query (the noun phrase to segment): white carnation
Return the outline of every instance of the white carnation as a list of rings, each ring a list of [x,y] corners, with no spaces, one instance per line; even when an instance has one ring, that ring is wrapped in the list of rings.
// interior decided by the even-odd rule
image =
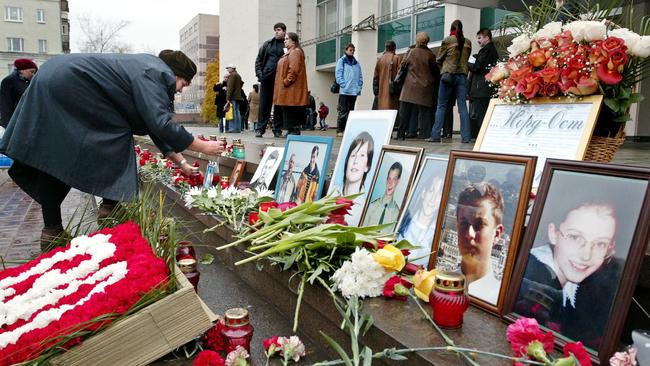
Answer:
[[[641,36],[634,32],[626,28],[619,28],[610,31],[609,36],[617,37],[622,39],[627,47],[627,53],[633,55],[634,55],[633,51],[638,48],[638,43],[641,42]]]
[[[260,188],[256,189],[258,197],[274,197],[274,193],[272,190],[264,189],[258,189]]]
[[[531,40],[527,34],[521,34],[513,39],[511,46],[508,47],[507,50],[509,53],[510,57],[515,57],[519,55],[524,52],[528,51],[530,48],[530,44]]]
[[[637,42],[636,46],[631,50],[630,54],[641,58],[647,58],[650,54],[650,36],[641,36],[639,42]]]
[[[575,42],[580,42],[584,41],[591,42],[605,39],[607,35],[607,31],[606,24],[602,22],[598,21],[575,21],[565,25],[564,29],[570,31]]]
[[[198,196],[202,194],[202,188],[200,187],[191,187],[185,194],[183,197],[186,207],[192,207],[192,203],[194,202],[194,196]]]
[[[550,39],[554,37],[562,32],[562,22],[552,22],[543,26],[543,28],[537,31],[533,37],[533,39],[537,40],[546,39]]]
[[[368,297],[376,297],[382,294],[385,283],[390,277],[391,273],[385,271],[383,267],[376,262],[368,251],[362,248],[357,248],[355,252],[351,255],[351,260],[344,262],[341,268],[335,272],[332,278],[335,288],[341,291],[344,297],[348,297],[356,296],[361,298]]]
[[[207,194],[208,198],[216,198],[218,195],[218,191],[216,187],[213,186],[208,189]]]

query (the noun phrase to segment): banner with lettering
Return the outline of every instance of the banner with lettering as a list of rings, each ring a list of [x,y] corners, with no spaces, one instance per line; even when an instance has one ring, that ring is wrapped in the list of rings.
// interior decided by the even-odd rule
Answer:
[[[539,98],[527,104],[504,104],[494,99],[491,102],[476,143],[474,147],[474,151],[490,152],[523,155],[534,155],[538,157],[533,186],[538,187],[546,158],[552,158],[582,160],[593,130],[603,96],[594,96],[571,102],[567,98],[560,101]]]

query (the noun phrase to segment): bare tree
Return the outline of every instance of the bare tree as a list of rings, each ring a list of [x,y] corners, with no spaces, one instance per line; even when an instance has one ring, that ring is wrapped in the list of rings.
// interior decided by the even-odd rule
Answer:
[[[80,47],[81,52],[94,53],[106,53],[110,52],[127,53],[132,52],[132,46],[120,40],[120,32],[130,24],[125,20],[115,21],[94,17],[88,14],[82,14],[77,20],[82,36]]]

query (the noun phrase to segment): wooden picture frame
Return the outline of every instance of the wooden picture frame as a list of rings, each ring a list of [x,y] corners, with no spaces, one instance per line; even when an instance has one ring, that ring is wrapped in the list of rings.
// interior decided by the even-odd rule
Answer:
[[[369,226],[392,223],[394,224],[381,230],[387,234],[393,233],[410,192],[412,184],[417,173],[424,149],[420,148],[405,147],[388,145],[383,145],[381,151],[378,165],[368,192],[368,196],[361,215],[359,226]],[[385,199],[389,180],[393,184],[389,202],[381,209],[382,203]],[[372,210],[372,215],[368,212]]]
[[[439,207],[444,185],[448,162],[448,156],[438,155],[425,155],[420,165],[420,169],[413,184],[410,194],[405,204],[396,227],[397,240],[407,240],[412,244],[421,248],[411,249],[407,261],[427,267],[430,261],[431,247],[434,238]]]
[[[230,185],[234,187],[236,187],[243,174],[245,170],[246,162],[245,160],[237,160],[234,165],[229,180]]]
[[[330,137],[295,135],[288,135],[281,164],[279,169],[274,198],[278,203],[293,202],[300,204],[310,200],[318,200],[321,196],[326,177],[334,138]],[[311,157],[315,152],[315,169],[311,170]],[[289,183],[283,182],[285,177]],[[317,183],[313,180],[317,176]]]
[[[535,165],[536,157],[451,150],[433,244],[429,267],[462,272],[467,277],[468,291],[472,303],[478,307],[497,315],[502,315],[515,258],[523,230]]]
[[[543,329],[555,332],[557,348],[569,342],[582,341],[595,364],[606,364],[617,346],[644,257],[650,230],[650,169],[637,167],[548,159],[544,171],[526,234],[522,243],[513,274],[504,316],[507,321],[513,321],[523,316],[536,318]],[[570,251],[583,254],[580,260]]]
[[[593,132],[603,99],[603,95],[593,95],[579,98],[535,98],[525,104],[510,104],[495,98],[491,100],[474,147],[474,151],[527,155],[536,155],[538,159],[533,187],[539,186],[545,160],[549,158],[582,160]]]

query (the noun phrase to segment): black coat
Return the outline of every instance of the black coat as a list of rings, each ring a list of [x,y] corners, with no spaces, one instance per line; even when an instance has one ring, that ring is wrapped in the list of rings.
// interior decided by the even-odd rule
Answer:
[[[255,63],[255,70],[256,76],[260,82],[266,82],[273,83],[275,78],[276,70],[278,61],[284,54],[284,41],[273,38],[264,43],[260,48]]]
[[[20,101],[0,144],[0,151],[19,162],[46,173],[79,190],[113,200],[131,199],[137,195],[138,184],[133,135],[148,135],[163,153],[184,151],[193,141],[192,135],[172,120],[171,103],[175,93],[176,78],[171,69],[158,57],[146,54],[69,54],[52,58],[43,64]]]
[[[12,73],[3,79],[0,85],[0,125],[6,128],[21,97],[27,88],[30,82],[30,80],[25,79],[20,76],[19,71],[15,70]]]
[[[492,42],[490,42],[480,49],[474,63],[467,64],[471,72],[470,81],[470,89],[468,95],[474,98],[491,98],[495,91],[489,82],[485,80],[485,76],[498,61],[498,52]]]
[[[227,102],[226,95],[227,97],[227,89],[225,83],[218,83],[212,88],[215,93],[215,99],[214,103],[216,107],[216,117],[219,119],[225,117],[224,107]]]

